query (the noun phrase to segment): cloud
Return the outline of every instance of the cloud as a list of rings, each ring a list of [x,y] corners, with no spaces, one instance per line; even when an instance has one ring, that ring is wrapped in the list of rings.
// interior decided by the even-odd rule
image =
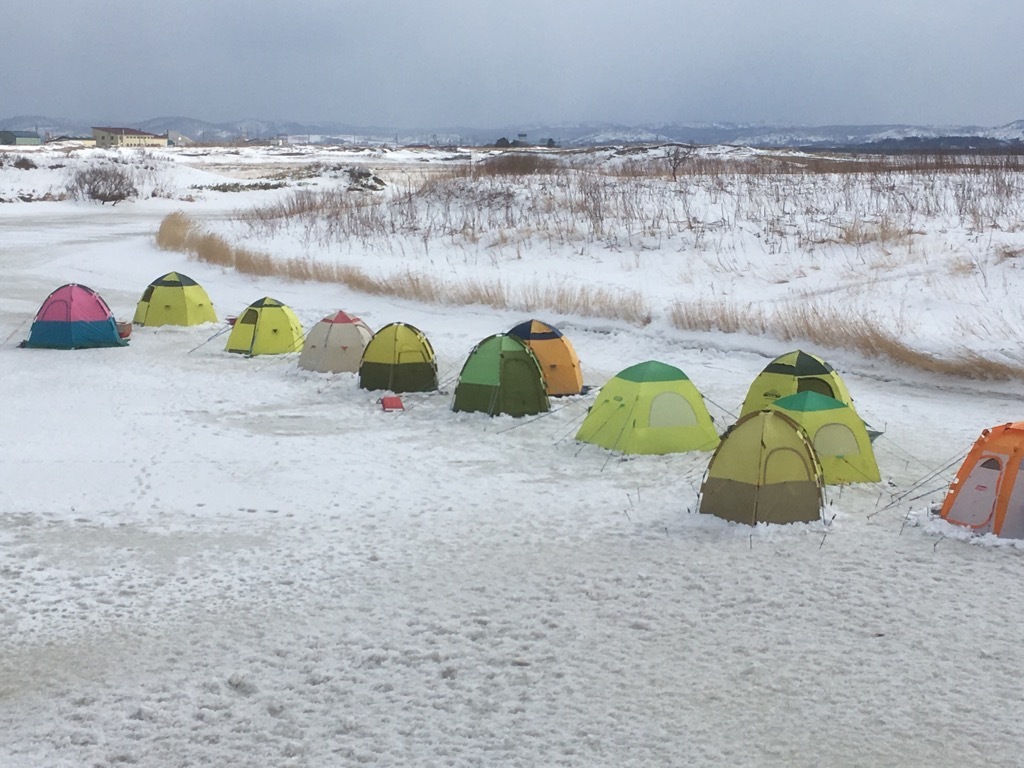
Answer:
[[[1016,83],[1024,67],[1024,49],[1015,38],[1024,26],[1024,6],[1015,0],[915,0],[837,4],[792,0],[721,0],[715,3],[680,0],[634,0],[630,2],[443,0],[431,3],[389,0],[372,3],[314,1],[230,3],[191,0],[144,6],[122,0],[94,4],[52,0],[44,12],[24,7],[5,12],[0,67],[18,75],[0,82],[0,108],[8,115],[29,113],[129,120],[176,113],[214,121],[253,117],[428,127],[463,125],[487,126],[534,121],[717,121],[832,123],[904,122],[997,124],[1024,117],[1024,104]]]

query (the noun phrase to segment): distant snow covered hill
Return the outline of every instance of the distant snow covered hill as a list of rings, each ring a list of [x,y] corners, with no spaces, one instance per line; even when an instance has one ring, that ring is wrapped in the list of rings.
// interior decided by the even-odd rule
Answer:
[[[674,142],[709,145],[724,144],[761,147],[854,148],[894,150],[907,149],[971,149],[1024,148],[1024,119],[995,127],[968,126],[866,125],[771,125],[752,123],[696,123],[644,124],[594,123],[499,126],[490,128],[450,126],[435,129],[379,126],[356,126],[339,122],[307,123],[250,119],[221,123],[214,123],[183,116],[158,117],[125,125],[154,133],[177,132],[198,142],[216,143],[234,140],[256,140],[287,136],[293,141],[332,144],[357,144],[490,145],[501,138],[540,146],[550,139],[560,146],[585,146]],[[42,137],[91,136],[91,124],[85,120],[36,116],[18,116],[0,119],[0,130],[36,130]],[[117,120],[106,119],[99,122],[119,124]]]

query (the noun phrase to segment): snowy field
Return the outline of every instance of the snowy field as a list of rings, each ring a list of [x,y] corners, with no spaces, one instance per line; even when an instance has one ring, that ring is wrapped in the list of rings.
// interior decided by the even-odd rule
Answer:
[[[296,187],[216,192],[215,185],[287,177],[312,162],[371,165],[393,188],[461,161],[443,153],[154,150],[143,196],[114,206],[61,198],[69,167],[99,155],[18,149],[36,168],[0,168],[0,351],[0,767],[70,766],[1023,766],[1024,625],[1018,592],[1024,573],[1024,551],[1010,542],[970,538],[927,515],[981,428],[1024,418],[1024,383],[937,376],[844,349],[744,334],[681,330],[665,311],[673,301],[722,298],[776,303],[859,284],[857,304],[933,353],[972,348],[1018,362],[1021,281],[1014,254],[1024,251],[1024,219],[988,227],[920,214],[912,247],[883,275],[868,274],[887,249],[837,244],[801,252],[788,235],[766,248],[730,228],[714,242],[644,236],[633,246],[603,242],[482,250],[457,242],[406,251],[303,241],[283,230],[260,243],[238,212],[285,199]],[[572,439],[595,393],[553,402],[553,413],[533,420],[451,412],[457,372],[475,342],[531,316],[518,309],[439,305],[357,293],[346,286],[246,275],[155,247],[155,235],[165,215],[179,210],[233,240],[289,258],[356,259],[369,270],[424,269],[525,282],[575,280],[641,292],[653,310],[650,324],[535,311],[569,335],[594,388],[628,365],[653,358],[682,368],[704,394],[721,431],[731,423],[754,376],[775,356],[798,346],[827,358],[843,374],[862,416],[884,433],[875,446],[883,483],[829,489],[824,523],[751,529],[694,513],[708,453],[623,459]],[[264,295],[289,303],[305,326],[341,308],[375,328],[399,320],[423,329],[437,351],[443,392],[404,396],[406,411],[389,414],[350,376],[299,371],[295,356],[246,358],[224,352],[224,323],[191,328],[136,328],[128,348],[74,351],[18,349],[42,300],[63,282],[95,288],[125,321],[149,281],[176,269],[203,283],[223,319]],[[324,173],[303,182],[319,189],[342,183],[344,174]],[[681,279],[680,254],[692,253],[700,278]],[[808,282],[775,279],[786,264],[799,265]]]

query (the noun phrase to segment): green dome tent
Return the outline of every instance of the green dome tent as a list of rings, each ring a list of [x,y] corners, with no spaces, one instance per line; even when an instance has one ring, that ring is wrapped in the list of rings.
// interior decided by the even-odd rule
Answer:
[[[577,433],[576,440],[631,454],[662,454],[692,451],[711,451],[718,444],[719,438],[700,393],[684,372],[677,368],[657,361],[647,361],[624,369],[605,384]]]
[[[469,355],[461,371],[452,404],[452,411],[484,412],[492,416],[502,414],[518,417],[549,411],[550,407],[542,371],[536,357],[525,343],[516,337],[505,334],[497,334],[480,341]]]

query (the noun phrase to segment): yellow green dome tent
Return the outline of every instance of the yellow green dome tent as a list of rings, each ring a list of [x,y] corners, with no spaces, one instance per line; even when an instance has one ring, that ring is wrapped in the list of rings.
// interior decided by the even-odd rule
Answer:
[[[810,438],[822,468],[824,484],[829,485],[881,481],[867,428],[864,422],[852,407],[831,397],[808,391],[780,398],[769,406],[788,415],[802,427]]]
[[[762,410],[743,416],[726,432],[711,459],[700,493],[700,512],[743,524],[809,522],[820,519],[823,500],[821,467],[808,437],[798,423],[779,410]]]
[[[235,321],[226,345],[226,351],[248,355],[279,354],[295,352],[302,350],[304,334],[302,326],[294,312],[287,306],[273,298],[265,297],[250,305]]]
[[[485,339],[475,346],[464,364],[455,390],[452,407],[453,411],[485,412],[489,415],[507,414],[516,417],[547,412],[550,406],[540,365],[530,348],[519,338],[505,334],[496,334]]]
[[[423,333],[413,326],[403,323],[391,323],[378,330],[364,348],[359,368],[359,387],[369,390],[388,390],[396,393],[433,391],[438,388],[436,360],[432,347]]]
[[[629,454],[661,454],[692,451],[706,451],[714,449],[719,439],[700,393],[690,379],[678,368],[656,361],[646,361],[623,370],[605,384],[577,433],[576,440]]]
[[[211,301],[205,289],[190,277],[178,272],[170,272],[154,280],[145,290],[137,306],[132,324],[143,326],[160,326],[164,325],[187,326],[218,321]]]
[[[778,398],[807,391],[815,392],[832,397],[852,407],[852,399],[843,380],[831,365],[815,355],[797,350],[776,358],[754,379],[750,386],[741,410],[741,416],[761,410]]]

